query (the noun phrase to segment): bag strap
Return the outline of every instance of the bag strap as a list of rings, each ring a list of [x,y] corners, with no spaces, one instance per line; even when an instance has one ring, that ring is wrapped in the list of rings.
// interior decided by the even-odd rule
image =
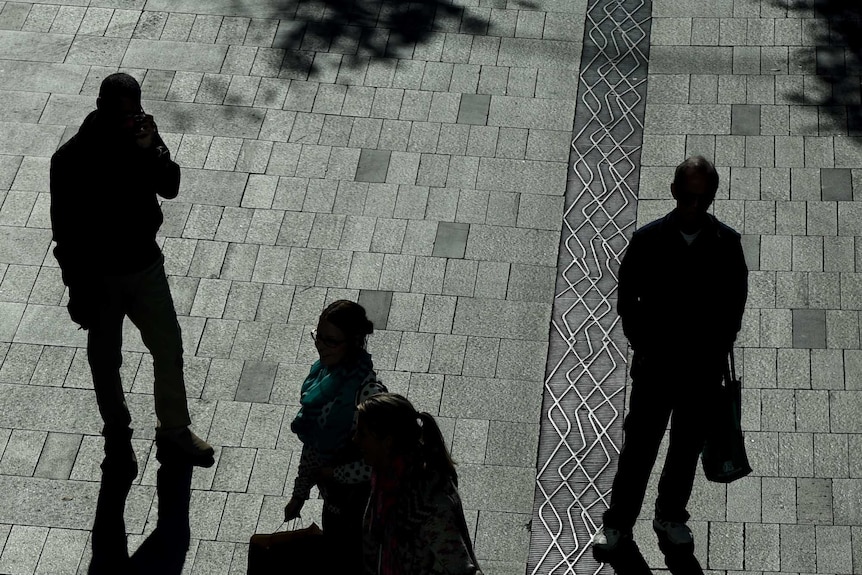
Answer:
[[[731,382],[736,381],[735,361],[733,348],[731,348],[729,352],[727,360],[724,367],[724,375],[726,383],[729,385]]]

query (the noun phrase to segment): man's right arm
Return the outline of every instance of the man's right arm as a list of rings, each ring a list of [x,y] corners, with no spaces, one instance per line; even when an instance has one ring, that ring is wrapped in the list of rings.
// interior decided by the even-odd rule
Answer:
[[[56,245],[53,252],[61,269],[63,283],[68,286],[81,280],[80,264],[76,261],[78,254],[75,245],[80,238],[76,238],[76,232],[74,225],[77,210],[76,202],[72,201],[74,193],[74,176],[68,165],[68,160],[62,155],[56,154],[51,158],[49,183],[50,193],[50,216],[53,236],[52,238]]]
[[[638,351],[643,347],[643,331],[642,304],[640,300],[642,275],[640,271],[642,267],[642,240],[638,235],[634,235],[630,241],[619,267],[617,310],[622,322],[623,330],[633,350]]]

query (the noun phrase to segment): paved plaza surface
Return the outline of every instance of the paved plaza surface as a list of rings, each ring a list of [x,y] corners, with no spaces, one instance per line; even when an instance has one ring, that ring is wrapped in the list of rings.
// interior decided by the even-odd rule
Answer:
[[[326,303],[347,297],[365,305],[377,327],[368,345],[385,385],[437,416],[458,465],[461,492],[479,560],[486,575],[607,573],[583,547],[599,519],[620,443],[627,350],[614,314],[583,314],[595,329],[563,335],[572,321],[555,316],[565,300],[577,313],[591,302],[561,288],[571,269],[596,261],[583,277],[602,277],[600,303],[613,305],[613,274],[632,230],[672,209],[668,190],[674,166],[691,153],[713,157],[723,179],[713,211],[743,235],[750,272],[750,294],[736,357],[744,384],[743,424],[754,474],[726,487],[698,478],[690,507],[698,557],[709,574],[862,574],[862,360],[859,311],[862,295],[862,126],[860,25],[838,11],[846,2],[823,0],[818,14],[807,0],[424,0],[410,4],[384,0],[49,0],[0,3],[0,551],[0,574],[84,574],[90,562],[90,536],[100,483],[101,427],[85,352],[86,336],[67,318],[67,295],[51,248],[48,159],[93,108],[101,79],[119,69],[139,78],[145,104],[183,172],[180,195],[161,204],[166,219],[159,236],[184,338],[186,382],[194,430],[216,447],[216,466],[193,471],[190,506],[191,539],[183,574],[245,574],[249,536],[279,529],[296,473],[300,445],[288,426],[298,408],[299,387],[316,355],[309,333]],[[592,337],[591,349],[616,349],[612,372],[567,377],[573,394],[600,390],[620,408],[602,423],[598,444],[607,448],[609,466],[585,483],[598,490],[549,516],[536,480],[550,459],[542,441],[567,445],[580,458],[578,428],[555,431],[550,381],[557,381],[555,350],[586,365],[578,350]],[[134,327],[126,323],[122,371],[141,471],[127,499],[125,518],[131,553],[155,530],[157,516],[152,362]],[[589,172],[593,156],[579,153],[580,119],[639,93],[619,124],[630,130],[612,147],[632,169]],[[597,182],[632,196],[612,229],[594,211],[569,209]],[[659,573],[664,565],[649,525],[654,480],[636,534],[650,565]],[[591,67],[604,53],[633,50],[639,32],[639,59],[632,69]],[[602,230],[578,249],[571,229],[589,221]],[[321,519],[316,490],[304,511],[306,521]],[[597,78],[610,87],[600,98],[591,89]],[[564,469],[549,468],[563,485]]]

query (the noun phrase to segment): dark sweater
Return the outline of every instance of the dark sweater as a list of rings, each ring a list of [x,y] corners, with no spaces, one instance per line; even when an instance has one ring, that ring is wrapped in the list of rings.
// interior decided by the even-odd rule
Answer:
[[[624,331],[633,349],[646,355],[685,355],[724,354],[730,350],[739,330],[747,296],[748,269],[745,262],[739,233],[707,213],[705,225],[690,246],[679,232],[675,212],[644,226],[634,233],[619,270],[618,309]]]
[[[101,125],[96,110],[88,115],[76,135],[58,149],[52,157],[50,172],[51,218],[55,247],[54,254],[60,266],[64,284],[85,283],[94,277],[133,273],[149,267],[161,256],[155,237],[164,220],[156,195],[171,199],[177,197],[180,181],[180,170],[167,153],[158,158],[157,146],[165,146],[157,133],[152,148],[142,150],[133,142],[120,142],[107,135]]]

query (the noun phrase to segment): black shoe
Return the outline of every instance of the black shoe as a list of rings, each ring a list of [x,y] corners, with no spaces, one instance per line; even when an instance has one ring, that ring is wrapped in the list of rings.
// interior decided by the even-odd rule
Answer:
[[[193,465],[206,468],[214,466],[214,450],[212,446],[192,432],[188,427],[165,429],[157,428],[156,441],[162,447],[183,455]]]

